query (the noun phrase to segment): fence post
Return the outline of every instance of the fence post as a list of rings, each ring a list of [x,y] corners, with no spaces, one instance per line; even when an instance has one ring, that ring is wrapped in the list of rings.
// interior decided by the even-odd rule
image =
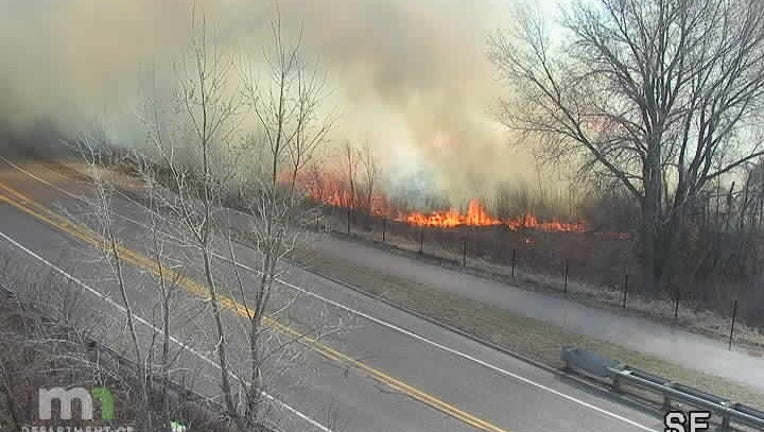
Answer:
[[[463,237],[462,242],[462,266],[465,267],[466,267],[467,247],[467,241],[466,237]]]
[[[351,231],[351,208],[349,207],[347,211],[347,234],[350,235]]]
[[[622,309],[626,309],[628,286],[629,277],[628,273],[625,273],[624,280],[624,289],[623,294]]]
[[[735,324],[736,320],[738,301],[736,298],[733,302],[732,316],[732,320],[729,339],[728,350],[730,350],[731,351],[733,340]]]
[[[423,240],[424,226],[420,226],[419,246],[419,254],[422,255],[423,255]]]
[[[382,242],[385,243],[386,241],[386,219],[387,221],[386,215],[384,218],[383,216],[382,227]]]
[[[514,279],[515,278],[516,258],[516,249],[513,248],[512,251],[511,273],[511,277]]]
[[[680,291],[679,286],[677,286],[675,296],[675,300],[674,317],[676,323],[678,320],[678,313],[680,297]]]
[[[568,283],[569,265],[568,260],[569,259],[565,258],[564,263],[564,293],[567,294]]]

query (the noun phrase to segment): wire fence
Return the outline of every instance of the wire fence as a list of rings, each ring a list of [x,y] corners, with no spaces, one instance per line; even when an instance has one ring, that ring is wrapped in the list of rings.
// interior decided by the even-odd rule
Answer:
[[[503,225],[481,226],[461,226],[446,228],[418,226],[381,216],[377,216],[342,208],[326,208],[325,214],[329,230],[379,243],[458,266],[491,273],[511,280],[526,281],[537,275],[535,281],[542,280],[546,286],[559,291],[563,296],[572,291],[580,291],[583,283],[588,289],[601,289],[615,294],[613,304],[623,309],[633,308],[639,298],[659,298],[672,302],[674,321],[680,320],[680,305],[696,304],[697,300],[690,296],[691,292],[678,284],[673,285],[670,293],[647,293],[642,291],[637,259],[633,254],[634,246],[633,240],[617,233],[579,232],[550,232],[531,230],[513,230]],[[713,309],[721,315],[730,317],[729,348],[733,345],[735,322],[741,320],[753,321],[738,310],[738,297],[731,297],[721,301],[717,299]],[[734,304],[731,314],[727,304]]]

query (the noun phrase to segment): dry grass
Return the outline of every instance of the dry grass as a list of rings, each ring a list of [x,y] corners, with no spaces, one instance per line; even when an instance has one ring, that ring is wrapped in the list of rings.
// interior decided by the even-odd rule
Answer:
[[[499,308],[456,295],[445,293],[432,287],[368,268],[352,266],[316,253],[305,246],[293,252],[292,257],[300,264],[334,276],[375,296],[379,296],[532,358],[553,366],[560,366],[559,350],[562,345],[570,344],[590,348],[635,366],[683,383],[705,389],[736,401],[764,408],[764,395],[753,389],[711,375],[689,370],[666,361],[612,344],[576,334],[534,319],[518,316]],[[719,337],[724,336],[728,328],[725,320],[712,312],[680,307],[680,325],[690,330]],[[585,303],[601,307],[620,307],[622,296],[620,291],[574,281],[570,281],[568,288],[569,296]],[[629,296],[629,311],[660,319],[673,318],[673,306],[670,301],[644,299]],[[513,284],[527,289],[560,292],[562,283],[559,278],[517,271]],[[469,257],[466,271],[502,280],[509,279],[509,269],[480,258]],[[759,331],[740,326],[736,332],[737,340],[764,347],[764,337]],[[418,243],[388,234],[387,241],[404,253],[416,254]],[[459,264],[462,257],[435,245],[425,245],[425,253]],[[378,241],[378,234],[369,233],[358,236],[365,241]],[[131,181],[120,184],[130,184],[140,191]]]
[[[686,302],[680,302],[677,321],[674,320],[674,303],[672,299],[659,299],[643,297],[628,292],[626,313],[630,313],[678,326],[691,332],[726,341],[729,335],[730,318]],[[461,271],[511,284],[517,287],[533,291],[541,291],[558,294],[563,292],[563,278],[531,272],[518,267],[513,280],[510,267],[506,265],[500,265],[479,257],[467,257],[467,267],[461,267],[462,256],[432,243],[425,243],[424,252],[426,256],[434,258],[441,264],[457,268]],[[623,293],[622,288],[595,285],[576,280],[572,276],[568,282],[567,297],[581,303],[600,308],[615,309],[622,311]],[[385,246],[379,243],[379,233],[353,232],[353,238],[393,251],[411,256],[418,256],[419,244],[403,237],[394,236],[388,233]],[[745,346],[750,349],[753,355],[763,356],[764,340],[763,329],[750,327],[738,321],[735,326],[735,344]]]
[[[552,366],[560,366],[559,351],[561,346],[569,344],[592,349],[632,365],[689,385],[705,389],[731,399],[764,408],[764,395],[753,389],[710,375],[690,370],[651,356],[627,349],[614,344],[579,335],[534,319],[518,316],[496,307],[463,297],[443,292],[432,287],[368,268],[347,264],[302,247],[293,253],[292,258],[299,264],[336,277],[363,290],[371,295],[380,297],[439,320],[445,323]]]
[[[124,338],[117,334],[121,320],[105,311],[90,309],[79,296],[81,292],[78,287],[73,287],[58,275],[8,259],[6,255],[0,253],[0,285],[16,293],[12,296],[0,288],[0,430],[29,430],[31,426],[56,424],[37,419],[37,388],[80,386],[106,386],[113,395],[115,411],[113,421],[80,421],[78,412],[67,427],[109,426],[115,431],[117,426],[133,426],[139,431],[146,414],[137,404],[140,396],[138,379],[134,365],[125,357]],[[220,409],[215,403],[190,392],[173,383],[169,392],[171,417],[179,420],[193,430],[208,432],[226,432],[231,430],[226,423],[219,420]],[[161,389],[156,379],[157,386],[150,395],[152,402],[151,409],[155,419],[160,419]]]
[[[689,331],[718,339],[726,340],[729,334],[730,319],[712,311],[687,302],[681,303],[678,312],[678,320],[674,322],[674,302],[670,299],[658,299],[645,297],[629,293],[627,301],[627,312],[665,322],[671,322]],[[559,293],[563,290],[563,278],[530,271],[523,268],[516,268],[515,279],[511,278],[510,266],[494,263],[487,257],[467,256],[467,267],[460,267],[462,256],[435,242],[428,240],[423,247],[425,255],[437,258],[470,273],[504,282],[529,290]],[[596,307],[622,310],[623,292],[621,287],[597,285],[578,280],[573,276],[568,280],[567,297],[579,302]],[[738,321],[735,328],[735,343],[750,348],[753,355],[764,356],[764,329],[750,327]],[[142,180],[126,170],[107,169],[100,173],[126,192],[143,192],[145,185]],[[419,249],[418,242],[387,232],[385,249],[394,249],[404,253],[417,254]],[[56,171],[87,177],[87,167],[80,163],[55,163]],[[352,236],[371,244],[379,244],[381,233],[357,231],[355,227]],[[344,221],[337,222],[330,218],[329,222],[344,229]]]

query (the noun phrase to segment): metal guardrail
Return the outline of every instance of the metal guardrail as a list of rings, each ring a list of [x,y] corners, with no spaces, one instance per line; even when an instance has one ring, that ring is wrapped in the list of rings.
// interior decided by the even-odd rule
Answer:
[[[663,398],[663,408],[667,411],[672,410],[672,402],[681,403],[692,407],[709,411],[722,419],[722,430],[730,430],[732,424],[744,425],[764,430],[764,411],[739,403],[734,403],[722,397],[646,372],[588,350],[574,347],[564,346],[561,351],[561,359],[564,363],[566,369],[578,372],[582,372],[586,375],[610,383],[612,390],[618,393],[625,393],[624,384],[628,384],[659,395]]]

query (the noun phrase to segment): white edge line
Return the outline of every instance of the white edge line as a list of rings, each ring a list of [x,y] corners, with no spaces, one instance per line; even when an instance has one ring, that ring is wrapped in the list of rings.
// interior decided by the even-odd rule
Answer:
[[[418,334],[344,305],[285,281],[276,277],[277,282],[281,284],[343,310],[354,314],[377,324],[383,326],[457,356],[485,367],[499,373],[555,395],[577,404],[636,427],[644,431],[656,432],[655,430],[622,416],[529,379],[467,354],[424,337]],[[1,156],[4,161],[33,178],[76,199],[88,203],[83,198],[52,184],[29,172]],[[250,272],[260,275],[259,271],[235,260],[234,264]],[[148,228],[145,224],[123,215],[116,214],[120,217],[134,224],[144,228]],[[213,251],[213,256],[225,261],[231,262],[230,258],[221,255]],[[180,240],[171,234],[162,233],[173,240]],[[151,209],[141,206],[147,210],[153,213]],[[125,197],[130,201],[135,201],[130,198]]]
[[[284,280],[279,277],[274,280],[282,285],[350,313],[404,335],[485,367],[494,371],[555,395],[615,419],[626,423],[645,431],[655,432],[655,430],[620,415],[604,409],[585,401],[579,399],[501,368],[495,365],[420,335],[414,332],[337,302],[321,295],[307,290]],[[235,260],[235,265],[258,276],[261,272]],[[144,224],[126,216],[120,215],[118,216],[134,224],[147,228]],[[221,260],[231,263],[231,259],[213,251],[212,255]],[[167,237],[177,241],[180,240],[169,233],[162,233]]]
[[[284,285],[318,299],[334,306],[352,313],[375,323],[445,351],[467,360],[478,364],[487,368],[563,398],[641,429],[641,430],[655,432],[655,430],[624,417],[569,395],[506,370],[480,359],[429,339],[416,333],[341,304],[277,278],[276,280]],[[251,272],[259,273],[259,271],[253,269],[243,264],[236,262],[237,265]]]
[[[14,246],[41,262],[88,292],[94,295],[125,314],[128,312],[123,306],[117,303],[102,293],[94,289],[57,266],[53,264],[4,233],[0,230],[0,237],[2,237]],[[262,396],[280,406],[308,423],[324,432],[333,432],[333,431],[310,417],[294,408],[277,398],[261,390]],[[189,352],[216,368],[220,370],[220,365],[215,362],[171,335],[169,339],[184,350]],[[148,327],[161,335],[162,331],[138,315],[133,314],[134,319],[140,323]]]

